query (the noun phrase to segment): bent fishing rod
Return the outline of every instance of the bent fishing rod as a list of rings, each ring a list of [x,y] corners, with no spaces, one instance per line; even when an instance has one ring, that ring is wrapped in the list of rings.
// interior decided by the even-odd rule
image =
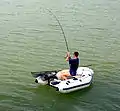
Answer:
[[[62,31],[62,35],[63,34],[66,45],[67,50],[69,53],[69,50],[67,40],[63,29],[61,24],[60,23],[60,22],[56,16],[55,16],[51,10],[47,9],[53,16],[55,18],[59,25]]]

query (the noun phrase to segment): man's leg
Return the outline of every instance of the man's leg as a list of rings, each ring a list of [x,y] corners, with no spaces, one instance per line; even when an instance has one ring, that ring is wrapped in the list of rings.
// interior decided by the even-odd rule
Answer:
[[[62,70],[61,73],[61,78],[62,80],[66,80],[68,76],[70,76],[69,70]]]

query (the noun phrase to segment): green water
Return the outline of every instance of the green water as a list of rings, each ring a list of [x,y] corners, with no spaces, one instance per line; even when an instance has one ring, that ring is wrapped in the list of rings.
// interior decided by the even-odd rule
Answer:
[[[62,111],[60,110],[67,111],[120,111],[120,44],[120,0],[53,0],[0,0],[0,111]],[[58,24],[53,16],[46,10],[47,8],[52,10],[53,13],[57,16],[61,23],[64,29],[68,42],[71,53],[76,50],[80,52],[81,64],[82,65],[92,64],[91,68],[95,71],[93,85],[89,88],[81,90],[68,94],[61,94],[57,92],[52,88],[47,86],[40,86],[34,83],[34,79],[29,72],[36,71],[51,70],[68,68],[68,64],[65,62],[64,57],[66,50],[64,39]]]

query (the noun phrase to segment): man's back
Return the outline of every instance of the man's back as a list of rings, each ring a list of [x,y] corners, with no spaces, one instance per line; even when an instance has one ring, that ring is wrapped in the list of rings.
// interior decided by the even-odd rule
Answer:
[[[74,59],[69,59],[70,70],[70,74],[73,76],[77,75],[76,74],[77,69],[79,65],[79,58],[72,58]]]

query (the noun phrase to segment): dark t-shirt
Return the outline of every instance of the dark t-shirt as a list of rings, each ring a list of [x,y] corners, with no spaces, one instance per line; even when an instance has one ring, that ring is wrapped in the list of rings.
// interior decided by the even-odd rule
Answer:
[[[76,74],[77,69],[79,65],[79,58],[75,58],[77,59],[69,59],[70,70],[70,74],[73,76],[77,75]]]

